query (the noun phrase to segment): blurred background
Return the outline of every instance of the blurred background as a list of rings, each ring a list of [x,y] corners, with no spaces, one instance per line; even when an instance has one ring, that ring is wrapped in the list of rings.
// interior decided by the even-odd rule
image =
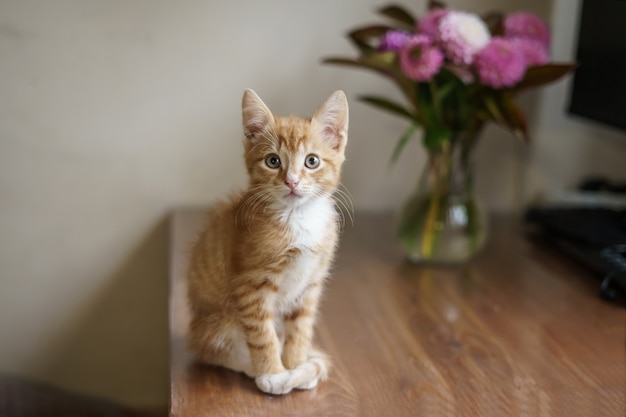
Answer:
[[[204,205],[245,184],[240,107],[243,89],[253,88],[276,114],[310,115],[334,89],[344,89],[351,103],[350,136],[343,178],[358,211],[395,211],[414,186],[426,157],[417,140],[412,142],[395,167],[388,167],[389,157],[406,123],[355,101],[358,94],[373,93],[394,97],[396,87],[374,74],[320,64],[323,57],[356,55],[344,35],[349,28],[378,21],[374,10],[387,2],[366,0],[267,1],[135,0],[0,0],[0,373],[20,375],[68,389],[140,407],[164,406],[168,400],[167,262],[167,216],[175,207]],[[489,127],[477,152],[477,190],[489,208],[495,211],[519,212],[538,195],[556,189],[574,186],[584,177],[597,174],[624,181],[626,141],[624,133],[573,118],[566,113],[569,79],[527,94],[521,101],[528,114],[532,143],[524,144],[497,127]],[[552,59],[560,62],[573,59],[580,0],[449,0],[448,6],[478,13],[497,8],[506,12],[526,10],[545,18],[552,30]],[[418,14],[425,12],[426,0],[400,2]]]

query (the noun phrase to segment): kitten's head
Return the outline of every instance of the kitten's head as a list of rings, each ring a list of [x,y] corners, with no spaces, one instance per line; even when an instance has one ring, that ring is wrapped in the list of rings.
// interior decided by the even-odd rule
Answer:
[[[244,134],[245,160],[250,179],[250,188],[264,198],[280,206],[289,207],[297,206],[321,197],[330,197],[339,184],[340,172],[347,140],[348,120],[348,106],[345,94],[341,91],[334,92],[320,107],[310,120],[297,117],[275,117],[255,92],[251,90],[246,90],[243,97],[242,108]]]

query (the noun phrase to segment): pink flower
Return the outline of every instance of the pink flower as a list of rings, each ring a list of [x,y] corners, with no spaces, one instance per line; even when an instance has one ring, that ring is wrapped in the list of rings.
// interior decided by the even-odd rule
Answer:
[[[536,66],[545,64],[549,62],[549,55],[547,50],[542,43],[536,40],[523,38],[513,38],[512,41],[516,48],[519,48],[523,55],[527,66]]]
[[[550,33],[545,23],[538,17],[532,13],[524,12],[511,13],[506,17],[504,23],[505,37],[510,38],[519,38],[532,39],[540,42],[546,50],[549,50],[550,42]]]
[[[437,39],[439,32],[439,26],[440,20],[448,14],[450,10],[443,8],[436,8],[429,11],[423,18],[418,21],[417,25],[416,32],[420,34],[424,34],[431,37],[433,39]]]
[[[407,32],[398,30],[390,30],[385,33],[382,38],[380,44],[378,48],[381,51],[393,51],[398,52],[407,42],[412,35]]]
[[[523,52],[511,40],[498,37],[494,37],[488,45],[486,46],[476,55],[474,65],[478,78],[481,83],[494,88],[500,88],[513,86],[523,78],[527,67]]]
[[[461,64],[470,65],[473,61],[475,56],[489,41],[491,36],[485,23],[477,15],[469,13],[457,11],[451,11],[441,18],[439,25],[439,43],[450,60],[457,64]]]
[[[443,52],[433,45],[431,39],[425,35],[413,35],[399,52],[400,65],[404,74],[411,79],[422,82],[429,81],[437,74],[443,64],[444,58]]]

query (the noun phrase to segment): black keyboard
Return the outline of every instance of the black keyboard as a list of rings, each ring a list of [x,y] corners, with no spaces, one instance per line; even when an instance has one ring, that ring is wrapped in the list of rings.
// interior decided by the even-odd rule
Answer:
[[[600,293],[605,298],[614,299],[621,295],[626,296],[626,209],[596,208],[531,208],[526,213],[526,221],[536,226],[542,233],[546,237],[552,241],[569,256],[591,268],[599,274],[602,278]]]
[[[539,225],[546,232],[562,238],[600,249],[610,246],[621,244],[626,244],[626,210],[622,209],[617,210],[606,208],[538,208],[529,210],[526,215],[526,219]]]

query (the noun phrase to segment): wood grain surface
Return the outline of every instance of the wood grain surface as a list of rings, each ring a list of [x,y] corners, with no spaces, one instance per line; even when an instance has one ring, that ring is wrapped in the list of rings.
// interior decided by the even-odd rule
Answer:
[[[488,244],[481,254],[462,268],[420,267],[406,263],[393,238],[393,224],[390,216],[357,214],[354,224],[345,227],[332,277],[327,286],[316,329],[316,344],[331,356],[334,364],[328,381],[309,391],[301,391],[282,396],[268,396],[257,390],[253,381],[242,374],[196,363],[186,351],[184,340],[188,318],[184,274],[187,250],[203,224],[203,210],[175,211],[171,224],[171,393],[170,416],[489,416],[586,416],[626,416],[626,308],[597,298],[598,279],[547,248],[526,238],[517,220],[497,217],[492,222]]]

